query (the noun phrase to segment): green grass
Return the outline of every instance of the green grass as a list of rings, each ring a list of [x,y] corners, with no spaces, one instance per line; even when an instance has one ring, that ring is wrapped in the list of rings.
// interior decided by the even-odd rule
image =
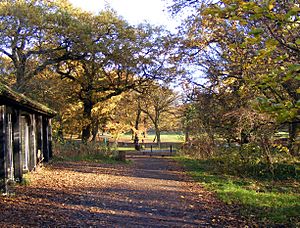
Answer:
[[[120,146],[116,148],[116,151],[123,151],[130,152],[134,152],[137,150],[134,147]],[[159,147],[157,146],[153,146],[152,149],[154,151],[170,151],[170,146],[163,146]],[[149,152],[151,149],[150,145],[145,147],[141,148],[140,152],[147,151]],[[177,145],[173,145],[172,150],[173,152],[179,149],[179,146]]]
[[[162,134],[161,137],[161,141],[164,142],[184,142],[184,136],[181,134]],[[152,137],[154,138],[154,134]]]
[[[161,142],[170,142],[179,143],[184,142],[184,135],[180,133],[168,133],[164,132],[162,133],[161,134]],[[131,134],[123,134],[119,139],[120,143],[122,141],[127,142],[131,142]],[[145,142],[153,142],[153,140],[155,136],[153,133],[150,133],[146,135]],[[141,138],[142,140],[142,137]]]
[[[217,163],[211,160],[202,161],[181,157],[176,159],[182,163],[186,168],[191,176],[205,187],[210,190],[214,191],[221,200],[228,204],[234,204],[239,206],[243,215],[250,218],[254,217],[263,224],[272,225],[282,225],[294,227],[300,226],[300,182],[296,179],[290,179],[277,181],[266,179],[264,180],[252,178],[243,178],[231,175],[227,175],[218,171]]]
[[[117,149],[115,150],[120,151],[135,151],[135,148],[133,147],[127,147],[123,146],[125,147],[117,147]]]

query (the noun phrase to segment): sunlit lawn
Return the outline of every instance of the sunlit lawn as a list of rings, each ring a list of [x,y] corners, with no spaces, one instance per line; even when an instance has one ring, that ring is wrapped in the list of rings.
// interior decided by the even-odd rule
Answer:
[[[241,209],[241,213],[249,218],[257,218],[261,223],[273,226],[282,225],[290,227],[300,227],[300,184],[299,177],[285,180],[277,181],[265,179],[266,180],[259,180],[255,178],[242,178],[223,174],[217,171],[216,164],[210,161],[198,161],[186,158],[177,158],[188,170],[191,176],[207,188],[217,193],[218,197],[228,204],[237,204]]]
[[[161,142],[170,142],[179,143],[184,141],[184,135],[180,133],[162,133],[161,136]],[[131,134],[123,134],[119,139],[118,141],[123,142],[132,142]],[[155,136],[152,132],[151,134],[147,134],[145,138],[142,138],[141,136],[140,140],[144,139],[144,143],[153,142]]]

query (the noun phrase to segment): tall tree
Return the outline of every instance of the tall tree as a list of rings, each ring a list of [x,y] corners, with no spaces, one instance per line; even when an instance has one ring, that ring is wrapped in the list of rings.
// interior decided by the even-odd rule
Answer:
[[[166,51],[163,45],[162,40],[163,31],[159,28],[154,28],[148,25],[135,28],[131,26],[125,21],[117,16],[115,12],[108,10],[101,12],[99,15],[88,18],[85,14],[80,23],[85,26],[86,31],[85,36],[81,41],[83,45],[77,48],[86,56],[82,59],[77,61],[65,61],[57,65],[57,71],[63,79],[68,81],[72,84],[76,84],[78,89],[74,93],[81,104],[83,109],[83,117],[85,124],[82,129],[82,140],[87,141],[89,140],[93,126],[98,125],[92,115],[92,111],[96,104],[133,89],[141,86],[151,80],[164,77],[164,66]]]
[[[202,70],[206,78],[206,87],[214,88],[219,93],[223,88],[233,92],[244,99],[235,110],[246,108],[250,110],[256,107],[257,112],[266,112],[276,118],[278,123],[290,123],[290,151],[292,151],[299,122],[299,52],[299,6],[296,1],[244,1],[238,0],[210,1],[198,0],[185,2],[178,0],[174,0],[173,12],[177,12],[186,7],[193,7],[194,13],[185,22],[183,29],[180,58],[188,63],[193,63]]]
[[[161,131],[165,123],[163,123],[163,116],[167,114],[171,120],[170,116],[175,113],[171,112],[174,111],[176,100],[178,99],[178,95],[173,91],[165,86],[162,86],[158,84],[154,83],[151,87],[149,87],[147,91],[143,96],[140,102],[140,107],[142,112],[143,112],[148,116],[152,123],[154,127],[156,135],[156,141],[159,146],[161,142]]]
[[[74,43],[79,41],[75,35],[81,32],[74,32],[78,27],[76,16],[77,11],[70,6],[67,1],[26,0],[5,0],[0,2],[0,53],[9,58],[13,66],[12,70],[15,76],[14,84],[15,90],[24,91],[27,83],[30,79],[44,70],[49,66],[69,59],[77,59],[83,57],[80,53],[75,54],[70,52],[73,48]]]

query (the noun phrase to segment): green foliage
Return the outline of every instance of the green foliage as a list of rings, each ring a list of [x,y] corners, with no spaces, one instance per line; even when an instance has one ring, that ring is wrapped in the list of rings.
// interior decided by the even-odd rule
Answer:
[[[182,153],[191,157],[199,159],[206,158],[208,158],[214,155],[216,150],[216,147],[214,143],[208,135],[204,134],[199,134],[201,135],[197,135],[193,140],[190,140],[183,145],[181,152]]]
[[[194,65],[202,70],[202,75],[205,80],[197,80],[196,84],[201,86],[188,89],[187,97],[191,99],[191,105],[197,110],[192,118],[192,126],[199,132],[192,132],[196,138],[197,134],[206,133],[213,142],[215,137],[221,137],[225,140],[243,144],[243,135],[249,138],[245,141],[253,140],[259,147],[264,148],[264,157],[269,153],[269,142],[272,137],[271,124],[275,128],[282,123],[294,125],[295,130],[289,132],[289,149],[292,155],[298,153],[292,146],[299,131],[299,92],[300,83],[299,79],[299,38],[300,34],[298,6],[295,1],[258,1],[223,0],[218,2],[204,1],[193,1],[194,12],[183,22],[180,35],[181,47],[178,53],[182,64]],[[173,0],[173,12],[178,12],[181,5],[183,9],[189,5],[177,0]]]
[[[181,151],[181,154],[196,159],[210,159],[218,164],[218,169],[227,174],[243,177],[276,180],[299,179],[300,175],[297,170],[296,159],[291,156],[287,148],[281,145],[275,145],[271,148],[270,153],[266,155],[261,147],[254,143],[248,143],[239,147],[235,146],[227,147],[224,146],[214,147],[214,154],[209,154],[204,151],[198,151],[202,149],[207,151],[207,147],[196,146],[190,148],[185,145]]]
[[[299,141],[299,89],[300,85],[299,76],[299,44],[300,28],[299,6],[296,1],[278,1],[274,0],[266,1],[255,0],[251,1],[230,0],[212,1],[195,1],[191,4],[178,0],[173,0],[173,13],[177,13],[189,5],[195,9],[182,24],[180,36],[182,45],[178,54],[181,58],[182,64],[194,65],[202,70],[204,79],[197,88],[189,88],[187,95],[195,112],[189,120],[192,126],[189,130],[191,140],[186,145],[184,152],[194,158],[204,158],[208,160],[202,161],[184,160],[192,167],[193,175],[210,188],[214,189],[222,199],[229,203],[241,203],[249,216],[257,214],[263,223],[265,213],[270,224],[293,226],[299,226],[299,196],[299,165],[297,161],[300,150],[295,148]],[[288,141],[275,143],[274,135],[277,129],[283,126],[288,130]],[[210,144],[213,149],[214,153],[210,153]]]
[[[275,169],[279,172],[283,172],[285,176],[284,180],[279,180],[275,181],[268,178],[261,179],[261,177],[250,175],[247,177],[240,177],[239,172],[234,172],[234,169],[238,168],[234,162],[230,161],[224,161],[230,163],[225,170],[223,159],[197,160],[184,157],[177,158],[186,168],[192,177],[209,189],[215,191],[220,199],[229,204],[234,204],[238,206],[242,214],[246,216],[250,219],[257,218],[265,226],[275,225],[296,226],[300,224],[300,219],[298,211],[300,210],[300,193],[299,189],[300,183],[299,179],[300,173],[300,164],[296,163],[287,165],[283,164],[278,165]],[[285,171],[292,167],[296,168],[298,173],[297,179],[290,173]],[[244,167],[244,173],[250,171],[248,167]],[[264,167],[256,167],[255,169],[264,170]]]

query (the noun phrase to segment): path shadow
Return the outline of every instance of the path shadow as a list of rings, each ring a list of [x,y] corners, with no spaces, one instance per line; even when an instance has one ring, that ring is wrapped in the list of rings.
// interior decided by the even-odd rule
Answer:
[[[74,171],[72,172],[89,173],[104,173],[112,175],[121,176],[126,176],[140,178],[147,178],[163,180],[167,180],[182,181],[184,180],[182,175],[179,175],[183,170],[176,162],[169,158],[165,157],[150,157],[146,155],[132,155],[129,160],[133,161],[133,168],[132,165],[108,164],[91,163],[73,162],[59,162],[52,165],[51,169]]]
[[[204,195],[202,199],[187,186],[189,182],[183,176],[181,167],[171,160],[166,158],[142,156],[138,155],[131,158],[133,163],[129,165],[125,164],[103,164],[83,162],[62,162],[54,163],[49,167],[50,173],[62,172],[68,175],[67,171],[76,173],[70,178],[75,178],[77,173],[84,174],[103,175],[108,176],[106,184],[102,184],[100,177],[98,182],[90,182],[95,185],[90,184],[88,179],[80,180],[80,186],[63,185],[63,187],[51,186],[51,185],[35,187],[28,186],[19,188],[18,196],[14,199],[15,203],[6,203],[0,199],[0,227],[236,227],[237,222],[233,216],[223,210],[217,208],[215,202],[208,202],[212,199]],[[114,180],[109,184],[109,179]]]

